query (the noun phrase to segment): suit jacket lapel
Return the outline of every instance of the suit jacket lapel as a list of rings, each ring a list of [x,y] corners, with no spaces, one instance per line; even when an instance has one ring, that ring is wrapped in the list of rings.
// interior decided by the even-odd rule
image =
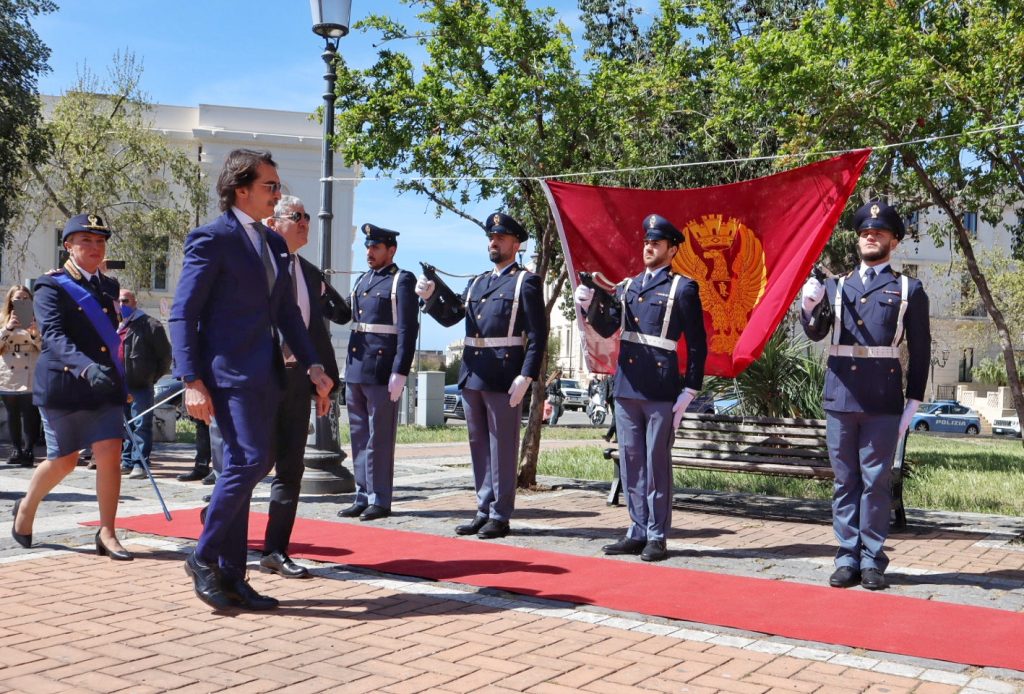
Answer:
[[[479,297],[485,299],[500,289],[505,289],[512,290],[516,281],[519,270],[518,265],[514,263],[513,268],[508,270],[500,276],[491,279],[490,285]],[[482,281],[486,281],[486,277]]]
[[[258,275],[266,288],[269,295],[272,288],[266,286],[266,275],[262,259],[259,255],[242,223],[229,210],[227,214],[227,221],[233,240],[233,244],[237,250],[237,254],[249,267],[251,272]]]

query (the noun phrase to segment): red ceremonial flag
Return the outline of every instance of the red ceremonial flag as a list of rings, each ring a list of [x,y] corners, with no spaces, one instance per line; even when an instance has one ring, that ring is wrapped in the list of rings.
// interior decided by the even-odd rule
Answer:
[[[763,178],[708,188],[685,190],[650,190],[604,187],[545,181],[545,190],[559,231],[571,281],[575,289],[579,272],[600,272],[614,283],[642,272],[642,219],[655,212],[671,221],[686,237],[673,260],[672,269],[698,281],[708,339],[707,374],[733,378],[759,357],[821,253],[856,184],[872,150],[864,149]],[[617,338],[603,339],[578,317],[589,371],[599,373],[614,373],[618,348]],[[686,342],[680,339],[679,365],[685,372]]]

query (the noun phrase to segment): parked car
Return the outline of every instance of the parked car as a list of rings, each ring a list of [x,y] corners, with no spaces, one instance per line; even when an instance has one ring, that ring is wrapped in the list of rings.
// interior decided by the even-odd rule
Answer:
[[[567,410],[571,410],[586,411],[589,400],[586,389],[582,388],[578,381],[570,379],[560,379],[560,383],[564,398],[562,406]]]
[[[443,418],[446,423],[448,419],[465,419],[465,415],[462,401],[461,390],[458,384],[446,385],[444,391]]]
[[[1012,417],[1010,418],[1003,418],[994,420],[992,431],[993,435],[1008,436],[1020,438],[1023,436],[1019,417]]]
[[[929,431],[959,433],[975,435],[980,432],[981,425],[980,418],[976,412],[954,400],[939,400],[921,405],[911,421],[911,427],[914,431],[925,432]]]

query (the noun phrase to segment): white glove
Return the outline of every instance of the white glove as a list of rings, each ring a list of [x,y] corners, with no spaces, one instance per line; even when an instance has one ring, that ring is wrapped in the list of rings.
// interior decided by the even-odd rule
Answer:
[[[905,408],[901,417],[899,427],[899,437],[902,438],[909,428],[912,420],[918,409],[922,402],[918,400],[911,399],[906,402]]]
[[[579,305],[584,311],[588,310],[594,295],[594,290],[591,288],[581,284],[576,289],[574,295],[575,303]]]
[[[509,402],[511,407],[517,407],[522,401],[526,393],[532,382],[532,377],[517,375],[507,392],[510,396]]]
[[[821,302],[825,295],[825,289],[821,282],[812,276],[807,281],[803,287],[802,292],[802,308],[807,314],[811,313],[817,304]]]
[[[389,378],[388,387],[389,397],[392,402],[397,402],[401,396],[407,380],[407,376],[402,374],[392,373]]]
[[[415,288],[415,293],[421,298],[426,301],[431,297],[435,289],[435,283],[422,276],[418,279]]]
[[[678,429],[682,418],[687,408],[697,395],[697,391],[690,388],[685,388],[680,394],[672,408],[673,416],[673,431]]]

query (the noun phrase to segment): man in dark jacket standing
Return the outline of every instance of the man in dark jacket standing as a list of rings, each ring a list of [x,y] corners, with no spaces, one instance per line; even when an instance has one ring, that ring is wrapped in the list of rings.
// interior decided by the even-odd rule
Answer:
[[[130,434],[123,442],[121,462],[122,473],[129,474],[130,479],[144,479],[146,475],[143,463],[148,467],[152,448],[152,412],[139,416],[154,406],[154,386],[159,379],[169,371],[171,362],[171,349],[166,333],[160,321],[150,316],[138,307],[137,298],[132,291],[122,288],[119,294],[121,321],[117,331],[121,341],[121,355],[125,364],[125,372],[130,401],[125,407],[125,415],[129,423]]]

